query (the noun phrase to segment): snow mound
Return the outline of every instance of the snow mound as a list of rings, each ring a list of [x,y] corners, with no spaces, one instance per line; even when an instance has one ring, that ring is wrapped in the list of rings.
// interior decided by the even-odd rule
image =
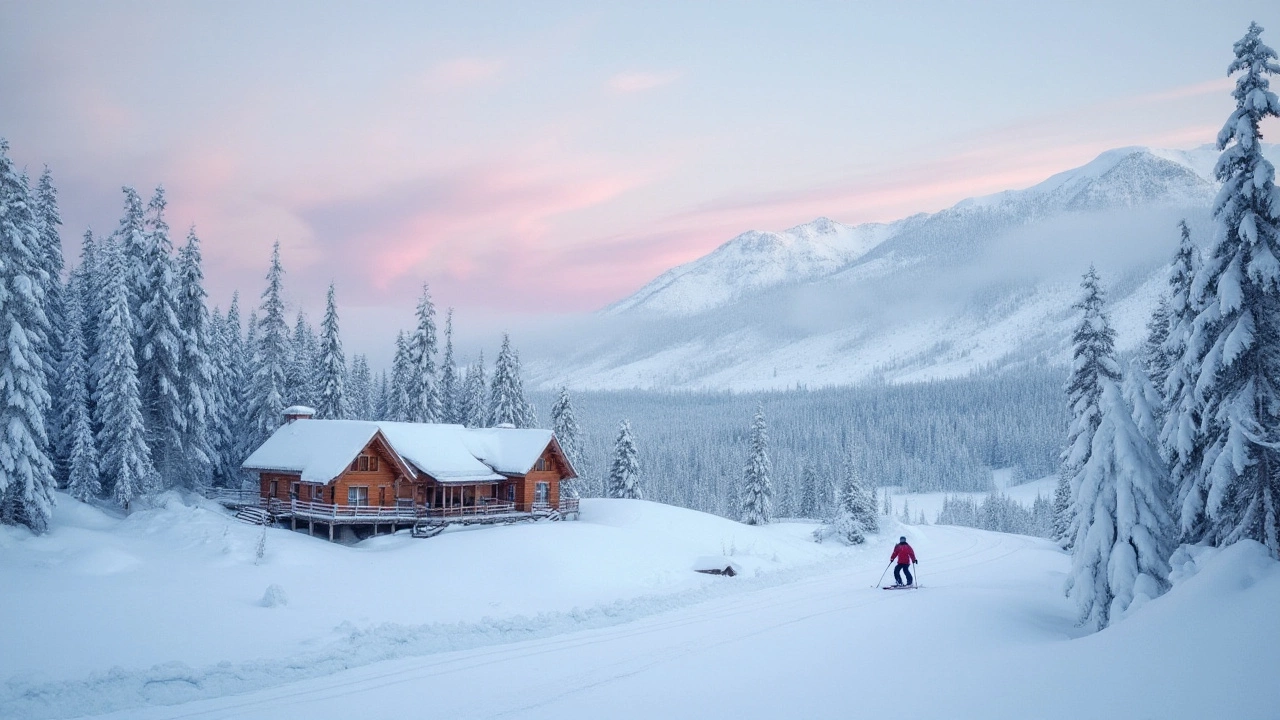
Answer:
[[[262,606],[268,608],[282,607],[288,605],[288,598],[283,588],[277,584],[270,584],[267,588],[261,601]]]

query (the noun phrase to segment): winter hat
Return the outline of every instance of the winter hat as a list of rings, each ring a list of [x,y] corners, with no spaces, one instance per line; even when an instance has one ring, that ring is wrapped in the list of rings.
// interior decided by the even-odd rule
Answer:
[[[905,543],[907,540],[905,536],[900,536],[900,541],[901,543]]]

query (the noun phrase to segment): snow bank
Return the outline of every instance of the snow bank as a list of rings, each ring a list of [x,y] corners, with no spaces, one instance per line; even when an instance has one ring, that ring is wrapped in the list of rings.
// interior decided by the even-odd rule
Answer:
[[[262,564],[253,557],[262,529],[237,522],[219,508],[172,494],[159,507],[119,518],[61,495],[53,531],[39,538],[17,529],[0,530],[0,613],[8,617],[49,617],[48,608],[58,607],[57,619],[7,628],[0,660],[0,717],[59,717],[239,693],[390,659],[548,636],[584,628],[611,625],[711,598],[808,576],[857,552],[808,541],[812,526],[796,523],[752,528],[718,517],[644,501],[583,500],[582,520],[451,531],[430,540],[416,540],[401,532],[347,547],[281,529],[269,529]],[[728,556],[743,575],[735,583],[691,571],[696,557]]]

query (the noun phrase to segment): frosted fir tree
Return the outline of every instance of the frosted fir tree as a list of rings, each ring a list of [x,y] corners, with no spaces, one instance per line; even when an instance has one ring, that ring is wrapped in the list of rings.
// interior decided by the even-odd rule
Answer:
[[[146,268],[146,279],[138,318],[138,370],[144,417],[153,462],[165,486],[176,485],[186,453],[181,441],[186,429],[188,411],[180,394],[183,332],[177,313],[177,287],[168,226],[164,219],[166,203],[163,188],[158,188],[148,207],[144,223],[146,229],[143,261]]]
[[[487,401],[488,397],[484,365],[483,352],[478,357],[476,362],[468,366],[463,382],[460,412],[462,416],[462,423],[468,427],[485,427],[488,415]]]
[[[91,357],[96,347],[96,320],[101,314],[101,306],[99,302],[101,294],[97,243],[91,230],[87,230],[82,237],[80,264],[71,274],[72,281],[77,287],[84,320],[83,335],[87,354]]]
[[[912,524],[912,519],[909,507],[909,499],[904,498],[901,520],[904,524]]]
[[[562,491],[569,497],[580,497],[582,488],[585,482],[581,474],[586,471],[582,455],[581,431],[575,416],[570,396],[567,387],[562,386],[551,409],[552,429],[562,450],[579,476],[567,481],[562,485]]]
[[[1071,480],[1065,468],[1060,468],[1057,477],[1057,481],[1052,502],[1052,518],[1050,539],[1055,540],[1065,549],[1069,549],[1073,540],[1071,536],[1072,499]]]
[[[320,343],[304,312],[300,311],[296,317],[293,332],[288,344],[288,358],[285,375],[285,402],[290,405],[304,405],[314,407],[319,403],[319,376],[316,370],[320,360]]]
[[[252,349],[256,342],[256,336],[246,340],[242,328],[238,293],[233,293],[232,300],[222,321],[220,336],[218,381],[221,415],[220,419],[213,423],[222,449],[217,453],[220,462],[215,469],[215,485],[237,488],[244,473],[239,469],[239,462],[255,449],[256,419],[248,410],[252,408],[251,396],[253,376]],[[255,333],[256,317],[249,320],[250,334]]]
[[[531,407],[525,398],[521,376],[520,362],[518,355],[511,346],[509,336],[504,332],[502,345],[496,361],[490,387],[490,394],[488,408],[488,425],[493,428],[506,423],[518,428],[532,427],[533,421]]]
[[[1201,423],[1202,403],[1196,387],[1205,350],[1203,338],[1194,335],[1195,320],[1202,308],[1204,291],[1193,286],[1199,266],[1199,251],[1192,239],[1189,227],[1184,220],[1180,224],[1181,240],[1169,271],[1168,306],[1169,331],[1163,347],[1169,360],[1162,392],[1164,407],[1159,449],[1169,466],[1175,492],[1174,509],[1182,540],[1196,543],[1203,538],[1207,529],[1207,519],[1204,512],[1206,491],[1200,471],[1204,447]]]
[[[811,462],[805,462],[801,471],[799,500],[797,510],[797,515],[802,518],[815,519],[820,516],[819,497],[819,480],[816,471]]]
[[[134,339],[135,359],[141,348],[141,337],[143,330],[140,319],[142,315],[142,304],[150,295],[151,284],[148,275],[148,235],[142,201],[136,190],[130,187],[122,187],[125,198],[124,213],[115,234],[104,244],[114,246],[111,252],[118,252],[128,294],[130,314],[136,326]],[[100,311],[104,311],[108,302],[110,278],[103,277],[98,286],[101,293]]]
[[[643,493],[640,484],[640,468],[637,452],[629,420],[623,420],[620,424],[610,465],[608,480],[608,496],[612,498],[629,499],[643,499]]]
[[[416,311],[417,325],[408,345],[408,381],[407,385],[408,399],[407,413],[409,421],[428,423],[440,422],[441,413],[441,400],[437,384],[435,360],[437,349],[437,339],[435,321],[435,311],[428,287],[425,283]]]
[[[339,330],[335,294],[335,286],[331,283],[327,291],[326,309],[322,325],[321,356],[319,361],[320,369],[320,393],[317,408],[317,416],[325,419],[344,419],[348,417],[348,411],[345,382],[346,366]]]
[[[1173,359],[1167,349],[1171,321],[1170,302],[1168,296],[1162,295],[1147,325],[1147,336],[1144,341],[1141,355],[1142,369],[1161,401],[1154,406],[1157,421],[1163,422],[1163,390]]]
[[[397,421],[410,421],[410,381],[409,340],[402,330],[397,334],[395,355],[393,360],[389,399],[389,419]]]
[[[46,386],[50,388],[59,387],[59,370],[66,326],[62,277],[64,259],[59,229],[62,224],[57,199],[57,191],[53,184],[51,170],[46,166],[39,179],[34,196],[34,211],[39,239],[39,256],[44,279],[45,311],[48,328],[45,347],[39,352],[46,359],[47,379]],[[64,393],[51,392],[51,412],[46,415],[46,435],[53,452],[56,478],[64,484],[67,476],[66,451],[70,441],[63,436],[61,423],[57,420],[65,415]]]
[[[463,419],[460,411],[461,401],[461,380],[454,355],[453,338],[453,308],[449,308],[446,314],[445,347],[441,365],[439,386],[441,411],[441,422],[452,424],[463,424]]]
[[[288,354],[288,330],[284,316],[283,289],[283,274],[278,241],[273,247],[271,264],[267,277],[267,286],[262,293],[261,316],[256,322],[256,337],[253,346],[253,375],[251,379],[250,410],[254,423],[250,451],[265,441],[282,423]]]
[[[1123,614],[1137,598],[1154,598],[1168,588],[1168,558],[1173,548],[1173,523],[1167,509],[1169,494],[1166,471],[1158,452],[1134,422],[1120,387],[1113,381],[1103,377],[1099,405],[1099,423],[1093,434],[1091,452],[1081,471],[1074,502],[1077,520],[1071,571],[1067,583],[1067,593],[1077,604],[1079,625],[1098,631]]]
[[[893,514],[893,508],[892,499],[889,490],[886,488],[884,492],[882,514],[887,517],[891,517]]]
[[[848,544],[864,544],[867,534],[873,534],[879,531],[879,525],[875,497],[868,489],[860,473],[856,459],[851,457],[846,460],[838,499],[836,516],[833,523],[834,534]]]
[[[88,358],[83,335],[84,320],[78,287],[73,281],[63,294],[66,326],[63,341],[59,385],[63,399],[60,425],[67,444],[66,457],[67,478],[66,483],[69,494],[78,500],[88,501],[101,493],[96,442],[93,434],[89,403],[90,397]]]
[[[115,501],[127,510],[135,498],[154,490],[158,480],[152,461],[143,417],[137,367],[132,342],[135,335],[133,318],[130,313],[128,288],[121,248],[113,248],[106,265],[106,296],[109,300],[99,321],[99,348],[93,364],[93,372],[96,379],[95,411],[99,428],[97,444],[100,449],[100,471],[108,492]]]
[[[1098,425],[1100,413],[1099,404],[1104,382],[1119,382],[1120,374],[1114,359],[1115,332],[1104,309],[1105,299],[1096,270],[1091,266],[1082,279],[1082,298],[1073,306],[1082,314],[1072,337],[1073,349],[1072,371],[1065,389],[1070,416],[1067,444],[1061,456],[1063,474],[1068,478],[1073,500],[1070,506],[1070,517],[1064,519],[1068,526],[1067,538],[1076,538],[1075,498],[1080,479],[1080,473],[1091,452],[1093,435]]]
[[[1239,75],[1233,95],[1238,105],[1219,134],[1218,147],[1222,150],[1214,175],[1223,184],[1214,205],[1215,235],[1193,286],[1205,290],[1204,304],[1194,323],[1191,343],[1206,348],[1196,387],[1203,401],[1204,452],[1201,467],[1206,489],[1207,538],[1219,546],[1249,538],[1264,543],[1274,557],[1280,557],[1280,373],[1280,194],[1274,182],[1274,167],[1263,156],[1259,126],[1266,117],[1280,117],[1280,101],[1269,88],[1268,75],[1280,73],[1276,53],[1261,41],[1262,28],[1253,22],[1244,38],[1235,44],[1236,57],[1227,72]]]
[[[186,488],[199,490],[207,487],[212,479],[213,468],[221,462],[214,436],[217,431],[212,426],[215,417],[220,419],[224,414],[220,406],[225,400],[219,390],[215,373],[219,368],[212,357],[218,332],[212,327],[208,309],[199,239],[193,227],[189,229],[185,243],[178,254],[177,307],[178,324],[181,330],[179,362],[178,410],[186,415],[180,442],[184,454],[181,481]]]
[[[52,370],[40,350],[49,348],[44,289],[47,283],[39,224],[25,179],[17,173],[8,154],[8,142],[0,138],[0,328],[4,328],[4,352],[0,352],[0,522],[24,525],[39,535],[46,531],[53,512],[55,481],[46,433],[47,416],[51,411],[47,382]]]
[[[740,496],[740,521],[749,525],[762,525],[773,521],[773,505],[772,464],[769,452],[769,442],[767,424],[762,407],[758,406],[753,418],[751,430],[750,443]]]
[[[1135,424],[1152,446],[1158,449],[1161,425],[1159,415],[1162,399],[1144,368],[1144,363],[1133,361],[1125,374],[1122,387],[1125,400],[1132,409],[1133,413],[1132,418]]]
[[[349,416],[354,419],[363,420],[373,420],[378,419],[374,407],[374,386],[372,376],[366,355],[355,355],[352,360],[349,376]]]
[[[375,384],[374,419],[387,419],[392,417],[391,410],[392,403],[391,399],[390,382],[386,371],[384,370],[378,374]]]

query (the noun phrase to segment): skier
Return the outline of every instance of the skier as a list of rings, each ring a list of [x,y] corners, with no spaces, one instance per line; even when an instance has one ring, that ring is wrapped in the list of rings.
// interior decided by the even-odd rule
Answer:
[[[897,586],[904,586],[902,575],[905,571],[906,581],[905,586],[911,586],[914,582],[910,568],[910,564],[918,562],[913,549],[908,543],[905,536],[901,536],[898,543],[894,548],[891,554],[891,560],[895,560],[897,564],[894,570],[894,575]]]

